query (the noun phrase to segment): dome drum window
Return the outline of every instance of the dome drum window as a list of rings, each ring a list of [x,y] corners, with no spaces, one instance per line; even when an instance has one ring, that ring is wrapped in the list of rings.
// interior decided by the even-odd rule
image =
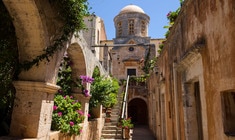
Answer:
[[[134,35],[134,19],[130,19],[128,22],[129,34],[130,35]]]
[[[141,33],[142,35],[146,35],[146,22],[145,21],[141,21]]]
[[[122,22],[118,22],[117,24],[118,30],[118,36],[121,36],[122,34]]]
[[[148,26],[150,18],[149,17],[140,7],[131,4],[123,8],[119,13],[114,19],[116,32],[116,36],[117,38],[130,36],[131,37],[137,36],[142,37],[147,37],[148,35]]]

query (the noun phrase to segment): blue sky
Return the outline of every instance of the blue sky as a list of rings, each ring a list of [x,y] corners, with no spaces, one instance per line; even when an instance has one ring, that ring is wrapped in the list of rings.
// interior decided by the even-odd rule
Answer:
[[[119,13],[122,8],[130,4],[133,4],[138,6],[142,8],[146,14],[150,16],[149,33],[148,35],[152,38],[164,38],[164,35],[166,31],[163,27],[168,24],[168,20],[167,20],[166,16],[169,11],[175,11],[180,5],[180,4],[179,0],[88,0],[89,4],[89,5],[92,9],[91,8],[90,12],[94,12],[97,16],[101,17],[104,21],[107,37],[110,40],[114,38],[115,38],[115,29],[113,20],[115,16]]]

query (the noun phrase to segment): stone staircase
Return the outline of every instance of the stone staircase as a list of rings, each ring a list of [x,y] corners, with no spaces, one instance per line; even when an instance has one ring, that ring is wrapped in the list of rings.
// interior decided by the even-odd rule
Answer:
[[[104,126],[102,130],[101,140],[122,140],[122,129],[118,127],[117,126],[118,122],[121,112],[122,101],[123,97],[122,92],[122,87],[121,87],[118,94],[118,103],[116,105],[115,104],[111,110],[111,120],[110,122],[106,122],[105,121]]]

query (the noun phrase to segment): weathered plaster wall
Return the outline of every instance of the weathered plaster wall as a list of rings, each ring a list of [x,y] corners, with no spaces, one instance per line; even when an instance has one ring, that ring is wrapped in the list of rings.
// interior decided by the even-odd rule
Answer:
[[[165,79],[165,83],[166,89],[165,89],[166,131],[167,139],[174,139],[179,138],[178,134],[180,133],[180,139],[192,139],[187,136],[188,129],[184,129],[189,122],[184,122],[185,118],[187,114],[181,112],[184,107],[182,94],[186,92],[183,85],[191,78],[184,78],[185,71],[193,80],[193,75],[198,75],[200,84],[203,130],[203,135],[204,139],[226,140],[235,138],[226,136],[223,131],[223,126],[221,102],[221,92],[228,90],[235,89],[235,56],[233,55],[235,52],[235,15],[235,0],[186,0],[176,21],[170,32],[171,32],[166,42],[158,61],[160,71]],[[201,55],[202,65],[195,65],[195,68],[190,68],[189,66],[194,63],[193,61],[187,62],[189,64],[184,64],[184,70],[178,68],[176,79],[174,79],[173,70],[173,64],[181,65],[186,57],[191,53],[195,55]],[[178,124],[182,130],[177,131],[176,114],[175,105],[179,105],[179,122]],[[176,87],[178,88],[174,89],[174,80],[177,80]],[[174,99],[177,95],[179,97],[177,104]],[[198,66],[202,74],[196,74],[198,71]],[[195,46],[197,46],[199,49],[195,49]]]

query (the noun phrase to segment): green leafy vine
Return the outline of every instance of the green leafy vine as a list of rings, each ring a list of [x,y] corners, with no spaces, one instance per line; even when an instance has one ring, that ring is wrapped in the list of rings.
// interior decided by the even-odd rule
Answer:
[[[10,16],[3,2],[4,1],[0,1],[0,48],[0,85],[1,85],[0,90],[0,98],[1,96],[0,105],[0,112],[2,112],[0,115],[0,136],[9,134],[9,129],[11,118],[11,113],[12,111],[15,92],[14,87],[12,83],[13,79],[16,79],[18,74],[23,70],[28,70],[35,65],[39,65],[40,61],[45,60],[45,58],[48,62],[54,53],[60,50],[64,47],[63,43],[69,40],[73,33],[85,28],[85,25],[83,21],[83,17],[89,15],[89,9],[87,0],[50,0],[50,4],[59,9],[58,13],[60,17],[64,24],[62,29],[61,36],[54,40],[54,44],[46,48],[42,54],[29,61],[26,61],[20,64],[19,62],[18,55],[17,39],[15,33],[15,29],[12,22],[13,19]]]
[[[62,30],[63,30],[62,33],[61,37],[60,37],[53,42],[56,42],[52,45],[47,47],[44,51],[44,53],[38,56],[31,61],[26,61],[21,64],[20,65],[20,69],[27,70],[28,70],[33,66],[35,65],[38,66],[40,61],[44,60],[45,58],[48,62],[49,61],[49,57],[52,57],[54,53],[63,48],[65,48],[64,47],[63,43],[69,40],[74,32],[79,31],[83,29],[85,29],[85,24],[83,20],[84,17],[89,15],[89,9],[87,0],[51,0],[51,4],[53,4],[57,6],[59,10],[59,15],[65,23]]]
[[[150,51],[149,50],[146,56],[145,55],[144,67],[143,65],[142,70],[146,73],[144,74],[149,74],[150,72],[151,69],[152,71],[154,67],[157,60],[157,58],[155,57],[151,59],[150,58]]]
[[[169,38],[168,37],[170,33],[170,30],[174,24],[176,20],[181,9],[182,4],[183,6],[184,0],[179,0],[180,2],[180,6],[177,10],[173,11],[171,11],[167,14],[167,18],[169,22],[170,23],[162,28],[166,28],[167,30],[165,34],[165,38]],[[159,46],[158,54],[159,52],[160,54],[164,46],[164,43],[161,43]]]

